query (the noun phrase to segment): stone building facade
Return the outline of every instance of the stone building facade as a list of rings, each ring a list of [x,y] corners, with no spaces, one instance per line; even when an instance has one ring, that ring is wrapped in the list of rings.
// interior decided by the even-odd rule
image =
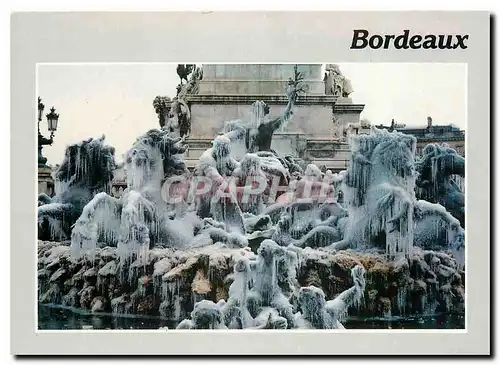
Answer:
[[[458,154],[465,157],[465,131],[451,124],[445,125],[435,125],[431,117],[427,117],[427,124],[419,127],[408,127],[392,122],[391,126],[378,125],[377,128],[383,128],[391,130],[396,130],[403,133],[412,135],[416,137],[417,141],[416,155],[418,156],[422,154],[422,149],[428,144],[433,143],[446,144],[457,151]]]

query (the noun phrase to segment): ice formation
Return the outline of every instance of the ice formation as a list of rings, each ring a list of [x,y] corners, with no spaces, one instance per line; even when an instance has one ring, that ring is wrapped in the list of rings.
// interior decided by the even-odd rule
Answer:
[[[38,220],[39,225],[38,234],[39,239],[48,239],[62,240],[70,238],[72,226],[80,216],[86,204],[97,194],[101,192],[109,192],[111,188],[112,174],[116,166],[113,147],[106,145],[103,136],[96,139],[91,138],[67,147],[65,153],[64,160],[54,174],[55,197],[51,198],[44,194],[39,195]]]
[[[84,208],[72,231],[71,246],[74,256],[87,255],[93,256],[98,244],[117,246],[119,255],[125,259],[144,258],[152,245],[180,246],[186,245],[192,240],[197,223],[186,211],[177,216],[171,206],[161,198],[162,183],[165,177],[185,173],[186,169],[183,161],[179,156],[187,150],[180,138],[172,138],[166,130],[150,130],[136,141],[125,157],[128,187],[122,197],[116,199],[104,193],[97,194]]]
[[[359,307],[364,294],[365,286],[365,269],[358,265],[351,270],[352,278],[354,282],[354,286],[340,294],[332,300],[326,301],[324,292],[319,288],[311,286],[301,288],[298,295],[298,300],[301,310],[295,314],[298,327],[310,329],[344,329],[342,323],[345,320],[349,307],[354,306]]]
[[[464,195],[465,159],[461,156],[453,149],[445,145],[429,144],[423,150],[422,157],[416,161],[415,165],[419,175],[416,182],[417,186],[416,192],[419,199],[442,205],[448,211],[457,219],[458,219],[463,227],[465,223],[465,197]]]
[[[415,241],[415,234],[420,236],[425,235],[430,226],[421,221],[423,217],[441,222],[447,229],[454,226],[454,220],[441,205],[423,205],[417,202],[415,195],[415,186],[417,175],[414,159],[416,138],[397,132],[390,132],[373,128],[370,134],[353,136],[351,144],[352,154],[349,166],[342,180],[342,190],[344,194],[344,203],[349,213],[344,229],[342,240],[334,243],[329,247],[336,249],[354,248],[363,249],[379,245],[385,247],[387,253],[390,257],[409,256]],[[446,235],[433,243],[442,247],[450,248],[455,244],[452,235]]]
[[[185,319],[178,325],[177,329],[201,329],[205,328],[216,329],[285,329],[304,328],[327,329],[344,329],[343,323],[346,319],[347,312],[350,307],[359,307],[364,294],[365,286],[365,269],[361,266],[355,266],[351,271],[353,286],[341,293],[332,300],[326,302],[323,291],[312,286],[300,288],[296,280],[296,270],[300,262],[300,249],[288,248],[281,247],[271,240],[264,240],[258,250],[258,255],[254,260],[243,256],[238,259],[234,266],[233,281],[229,289],[227,301],[222,299],[217,303],[205,300],[196,303],[191,314],[191,319]],[[298,312],[292,303],[293,297],[297,297],[298,304],[301,309]]]

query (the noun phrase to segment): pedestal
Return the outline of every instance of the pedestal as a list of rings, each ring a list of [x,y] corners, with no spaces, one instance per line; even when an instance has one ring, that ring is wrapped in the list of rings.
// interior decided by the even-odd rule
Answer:
[[[38,166],[38,193],[41,194],[46,194],[50,196],[54,195],[54,181],[52,177],[52,169],[48,166]]]

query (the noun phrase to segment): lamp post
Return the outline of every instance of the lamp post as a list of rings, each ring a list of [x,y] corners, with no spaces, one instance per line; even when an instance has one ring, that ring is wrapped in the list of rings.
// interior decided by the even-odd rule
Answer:
[[[59,114],[57,114],[55,109],[53,106],[50,110],[50,113],[46,114],[46,117],[48,125],[48,129],[50,133],[50,138],[47,138],[42,135],[40,131],[40,123],[42,120],[43,112],[45,107],[40,97],[38,97],[38,166],[46,166],[47,159],[42,155],[42,150],[43,146],[47,145],[51,145],[53,142],[54,133],[57,129]]]

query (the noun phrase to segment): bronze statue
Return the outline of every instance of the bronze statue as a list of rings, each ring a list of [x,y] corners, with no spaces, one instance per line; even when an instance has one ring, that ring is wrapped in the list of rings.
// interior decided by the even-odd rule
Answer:
[[[288,100],[287,106],[281,115],[268,121],[260,120],[257,128],[247,130],[246,145],[248,152],[253,153],[261,151],[271,151],[271,144],[274,132],[291,119],[293,114],[292,109],[296,103],[298,95],[305,92],[305,86],[303,83],[304,76],[297,70],[297,65],[294,66],[294,78],[289,78],[286,93]],[[264,117],[269,114],[269,106],[265,103],[261,101],[260,106],[262,109]],[[253,103],[258,107],[257,103]]]
[[[156,96],[154,100],[153,101],[153,106],[157,115],[158,115],[160,127],[164,127],[166,123],[166,121],[171,109],[171,100],[169,97],[165,96]]]
[[[326,66],[324,79],[323,80],[325,84],[325,95],[331,95],[341,97],[348,97],[353,91],[350,80],[345,77],[340,70],[339,66],[334,64],[327,64]]]
[[[185,80],[187,84],[188,81],[188,77],[190,73],[194,70],[195,66],[194,64],[189,64],[185,65],[183,64],[179,64],[177,67],[177,73],[180,78],[182,84],[184,79]]]

